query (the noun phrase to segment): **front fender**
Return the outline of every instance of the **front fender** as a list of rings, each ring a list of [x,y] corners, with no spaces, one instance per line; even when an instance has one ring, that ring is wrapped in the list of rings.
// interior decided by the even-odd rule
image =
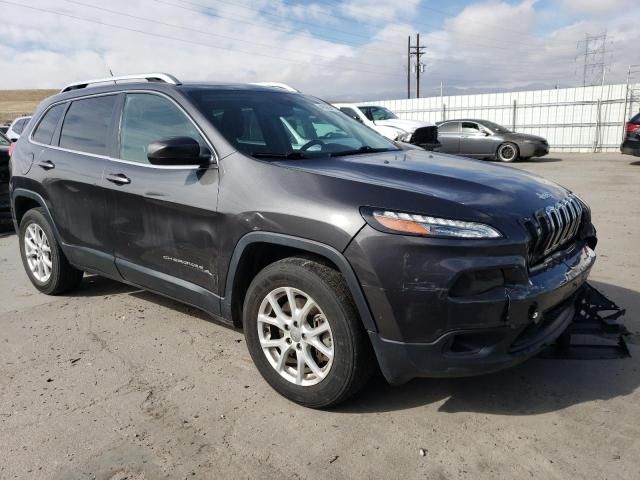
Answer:
[[[236,272],[244,251],[251,245],[257,243],[265,243],[294,248],[321,256],[332,262],[339,270],[343,276],[352,295],[365,329],[374,332],[378,332],[367,302],[353,269],[342,253],[330,246],[312,240],[271,232],[250,232],[242,237],[238,242],[231,258],[226,281],[225,293],[222,299],[222,313],[225,318],[231,318],[233,286]]]

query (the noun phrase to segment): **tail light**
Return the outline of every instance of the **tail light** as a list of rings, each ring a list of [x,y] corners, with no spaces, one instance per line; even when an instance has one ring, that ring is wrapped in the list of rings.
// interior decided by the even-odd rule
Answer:
[[[632,123],[627,123],[626,126],[626,134],[629,135],[630,135],[637,132],[640,133],[640,124]]]
[[[15,142],[12,142],[9,147],[8,152],[9,157],[11,157],[15,148]]]

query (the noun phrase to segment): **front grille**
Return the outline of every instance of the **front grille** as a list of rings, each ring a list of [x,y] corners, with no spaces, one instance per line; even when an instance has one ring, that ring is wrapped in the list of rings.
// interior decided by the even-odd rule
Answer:
[[[581,227],[585,207],[575,196],[569,195],[562,200],[535,213],[532,219],[525,222],[531,236],[529,251],[530,262],[535,263],[574,240]]]
[[[427,127],[423,127],[416,129],[411,138],[411,143],[419,145],[422,144],[427,144],[436,143],[438,135],[438,130],[436,126],[429,126]]]

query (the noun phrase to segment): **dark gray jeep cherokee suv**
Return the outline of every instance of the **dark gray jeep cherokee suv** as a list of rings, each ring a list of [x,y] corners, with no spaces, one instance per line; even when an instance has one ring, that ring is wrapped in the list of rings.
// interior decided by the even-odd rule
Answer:
[[[24,266],[35,287],[46,294],[60,294],[78,286],[85,271],[98,274],[177,299],[244,329],[249,352],[262,375],[280,394],[309,407],[328,407],[345,399],[365,383],[377,366],[390,383],[401,383],[418,376],[461,376],[490,372],[516,364],[534,355],[560,335],[574,317],[574,300],[594,263],[596,239],[588,208],[578,197],[558,185],[516,169],[416,150],[404,150],[320,100],[284,88],[252,85],[183,84],[168,74],[154,74],[74,84],[41,104],[12,154],[11,203]]]

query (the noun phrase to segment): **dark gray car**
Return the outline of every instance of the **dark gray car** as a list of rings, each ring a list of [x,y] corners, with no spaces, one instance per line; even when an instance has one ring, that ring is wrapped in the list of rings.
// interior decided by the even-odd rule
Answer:
[[[526,160],[532,157],[546,155],[549,151],[549,145],[545,138],[533,135],[513,132],[502,126],[486,120],[464,119],[457,119],[438,123],[438,137],[442,146],[439,152],[482,158],[496,159],[505,162],[511,162],[520,159]]]

